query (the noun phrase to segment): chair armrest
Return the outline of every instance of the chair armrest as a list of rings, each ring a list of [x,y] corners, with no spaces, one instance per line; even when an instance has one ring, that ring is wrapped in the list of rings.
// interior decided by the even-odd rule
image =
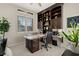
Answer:
[[[46,36],[44,36],[43,39],[46,39]]]

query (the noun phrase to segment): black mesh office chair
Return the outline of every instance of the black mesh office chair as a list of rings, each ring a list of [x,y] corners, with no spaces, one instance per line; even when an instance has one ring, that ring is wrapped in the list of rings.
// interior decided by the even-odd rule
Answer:
[[[47,45],[51,42],[52,42],[52,32],[49,31],[47,32],[45,37],[43,37],[44,43],[44,45],[42,45],[45,49],[46,47],[47,52],[48,50],[48,46],[50,48],[52,48]],[[41,48],[42,50],[42,47]]]

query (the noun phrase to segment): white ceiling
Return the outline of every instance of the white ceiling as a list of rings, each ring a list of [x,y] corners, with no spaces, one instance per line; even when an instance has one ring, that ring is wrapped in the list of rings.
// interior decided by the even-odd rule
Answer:
[[[16,5],[20,7],[28,9],[33,11],[37,13],[45,9],[54,4],[55,3],[41,3],[42,6],[39,6],[38,3],[16,3],[13,5]]]

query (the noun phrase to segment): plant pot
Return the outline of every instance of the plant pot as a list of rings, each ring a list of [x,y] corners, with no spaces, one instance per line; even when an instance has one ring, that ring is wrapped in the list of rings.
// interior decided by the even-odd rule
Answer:
[[[4,39],[0,40],[0,56],[3,56],[5,54],[5,50],[7,41],[7,39]]]
[[[70,41],[68,41],[68,45],[70,50],[75,53],[79,54],[79,45],[76,47],[75,48],[75,43]]]

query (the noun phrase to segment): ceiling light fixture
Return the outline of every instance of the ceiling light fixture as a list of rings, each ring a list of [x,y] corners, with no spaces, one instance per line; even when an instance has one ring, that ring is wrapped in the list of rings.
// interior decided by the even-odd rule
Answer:
[[[41,8],[42,4],[41,3],[37,3],[39,7],[40,6]],[[35,3],[30,3],[30,5],[33,5]]]

